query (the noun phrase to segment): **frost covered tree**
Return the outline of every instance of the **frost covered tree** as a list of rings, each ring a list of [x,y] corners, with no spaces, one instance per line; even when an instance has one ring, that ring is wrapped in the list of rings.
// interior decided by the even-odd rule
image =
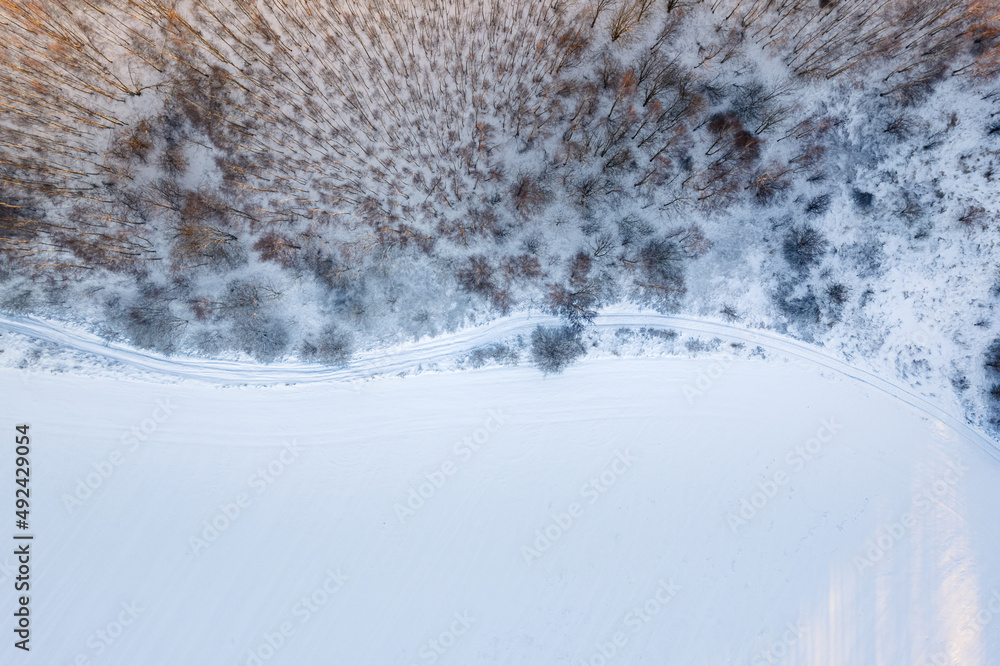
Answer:
[[[885,195],[854,177],[845,164],[872,165],[886,158],[888,145],[922,141],[932,154],[946,139],[928,137],[919,108],[942,86],[958,81],[988,100],[1000,55],[1000,14],[996,0],[781,3],[722,0],[652,2],[648,0],[378,0],[139,0],[71,2],[0,2],[0,275],[9,286],[4,308],[86,319],[109,334],[160,350],[242,351],[261,360],[290,355],[341,364],[353,349],[460,326],[471,315],[496,315],[522,308],[544,308],[573,325],[586,324],[611,298],[631,298],[668,311],[682,307],[712,246],[728,247],[726,218],[754,215],[759,242],[797,271],[836,264],[834,238],[825,225],[832,213],[875,216]],[[808,318],[825,307],[828,280],[816,274],[811,293],[777,300]],[[957,219],[972,233],[989,233],[992,208],[965,200]],[[898,209],[922,212],[948,196],[914,191]],[[247,284],[274,290],[256,309],[243,306]],[[859,106],[855,118],[844,117],[829,101],[835,97]],[[902,225],[916,236],[922,215],[906,213]],[[993,177],[985,151],[976,166],[987,184]],[[878,137],[855,146],[855,131]]]

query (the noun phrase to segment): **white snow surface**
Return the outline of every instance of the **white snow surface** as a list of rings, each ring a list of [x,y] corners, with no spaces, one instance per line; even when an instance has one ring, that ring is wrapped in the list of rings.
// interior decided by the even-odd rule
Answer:
[[[529,366],[391,376],[422,362],[432,367],[472,347],[534,326],[545,318],[509,318],[484,327],[367,356],[338,371],[291,365],[261,366],[156,357],[36,320],[7,321],[4,328],[174,377],[171,383],[140,378],[0,370],[7,424],[26,422],[32,435],[32,650],[15,663],[156,665],[485,664],[1000,664],[999,471],[993,443],[941,406],[781,336],[677,317],[604,312],[596,326],[657,325],[754,343],[799,363],[740,358],[587,358],[558,375],[545,376]],[[13,625],[12,555],[1,555],[2,616]],[[13,454],[0,459],[2,478],[13,478]]]

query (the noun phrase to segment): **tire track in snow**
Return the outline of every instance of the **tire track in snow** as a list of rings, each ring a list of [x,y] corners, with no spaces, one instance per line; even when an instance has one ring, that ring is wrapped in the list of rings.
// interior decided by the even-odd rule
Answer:
[[[601,313],[599,326],[614,328],[625,326],[632,327],[667,328],[690,334],[709,335],[727,340],[757,345],[767,350],[778,351],[787,356],[804,360],[864,384],[889,395],[904,403],[929,418],[939,421],[976,442],[995,459],[1000,461],[1000,448],[995,441],[961,417],[957,416],[908,388],[889,381],[869,371],[855,367],[810,345],[779,334],[759,329],[749,329],[712,321],[683,316],[622,312],[608,310]],[[636,323],[636,319],[652,319],[656,324]]]
[[[400,344],[383,349],[358,352],[346,366],[337,368],[317,364],[295,363],[263,364],[230,360],[215,360],[182,355],[168,357],[108,341],[79,327],[31,317],[13,318],[0,317],[0,329],[101,357],[147,371],[185,379],[224,385],[273,385],[324,382],[347,382],[397,374],[454,361],[476,348],[520,334],[527,335],[537,324],[560,325],[562,321],[553,316],[535,313],[520,313],[452,333]],[[909,389],[851,365],[812,346],[776,333],[690,317],[619,309],[606,309],[601,312],[592,324],[593,328],[608,331],[624,328],[670,329],[689,334],[718,337],[730,341],[754,345],[800,359],[853,379],[892,396],[928,417],[940,421],[974,440],[996,459],[1000,461],[1000,449],[995,442],[965,420]]]

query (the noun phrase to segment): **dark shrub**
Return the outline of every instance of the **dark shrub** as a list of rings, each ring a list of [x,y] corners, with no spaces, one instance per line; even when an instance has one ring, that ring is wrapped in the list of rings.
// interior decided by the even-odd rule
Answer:
[[[849,287],[841,283],[836,283],[827,287],[826,294],[834,304],[841,306],[847,301],[850,291]]]
[[[650,287],[663,291],[668,294],[680,293],[684,291],[684,277],[682,265],[683,254],[679,246],[671,241],[657,239],[646,244],[640,252],[639,261]]]
[[[351,336],[334,325],[326,325],[315,340],[303,342],[302,357],[307,360],[311,360],[330,365],[343,365],[347,363],[353,352],[353,341]]]
[[[134,346],[145,349],[149,349],[168,354],[174,351],[176,347],[177,337],[181,329],[186,325],[185,321],[171,314],[165,306],[135,306],[127,308],[124,314],[123,321],[124,332]]]
[[[274,232],[269,232],[262,235],[253,245],[253,249],[259,253],[262,260],[275,262],[286,268],[293,268],[297,263],[298,252],[301,248],[287,235]]]
[[[653,232],[653,227],[649,223],[631,215],[626,217],[617,223],[617,229],[621,246],[627,246],[633,244],[645,236]]]
[[[281,293],[271,286],[254,282],[241,280],[234,280],[227,285],[226,297],[222,307],[226,310],[233,312],[237,316],[255,316],[262,311],[266,304],[280,297]]]
[[[790,186],[790,182],[780,169],[772,169],[767,171],[759,170],[753,176],[747,189],[751,190],[756,201],[762,205],[768,205],[781,199]]]
[[[239,322],[233,329],[235,345],[240,349],[259,361],[267,363],[276,360],[286,352],[289,342],[289,336],[283,322],[267,317],[261,316]]]
[[[531,351],[532,359],[538,368],[547,374],[560,372],[575,360],[585,354],[586,350],[581,338],[581,328],[572,326],[548,327],[539,325],[533,332],[531,338]]]
[[[0,304],[0,309],[10,312],[29,312],[34,305],[32,292],[29,290],[22,290],[6,297]]]
[[[517,211],[527,216],[539,213],[549,201],[549,194],[542,186],[538,179],[531,175],[522,174],[513,185],[511,190],[514,206]]]
[[[774,296],[774,300],[778,308],[786,316],[788,326],[796,328],[798,336],[807,340],[811,340],[816,325],[821,321],[822,312],[819,301],[811,288],[796,296],[791,295],[795,292],[791,283],[787,283],[780,286]]]
[[[806,204],[805,211],[807,214],[814,215],[823,215],[829,208],[832,197],[828,194],[824,194],[813,198]]]
[[[804,227],[791,230],[785,240],[783,246],[783,253],[785,258],[792,267],[798,269],[804,269],[819,259],[825,254],[827,247],[827,242],[821,233],[812,227]]]
[[[746,122],[758,122],[763,115],[769,96],[769,92],[761,81],[753,80],[742,85],[734,84],[736,91],[732,97],[733,111]]]
[[[571,324],[578,325],[591,322],[598,313],[594,308],[597,299],[593,289],[588,287],[568,288],[559,284],[552,284],[549,289],[548,304],[552,313],[563,318]]]
[[[987,349],[984,362],[984,367],[1000,374],[1000,338],[993,341]]]
[[[465,265],[458,270],[458,280],[463,289],[488,296],[496,287],[496,283],[493,275],[494,269],[490,262],[485,256],[478,255],[469,258]]]
[[[871,193],[854,188],[851,195],[852,199],[859,209],[867,211],[873,206],[874,201],[874,197]]]
[[[807,324],[814,324],[818,322],[820,318],[820,310],[816,299],[814,295],[810,293],[801,297],[785,300],[783,310],[791,320]]]
[[[520,352],[515,348],[499,342],[473,349],[468,356],[468,361],[472,367],[477,368],[481,367],[490,361],[493,361],[500,365],[517,365],[520,358]]]

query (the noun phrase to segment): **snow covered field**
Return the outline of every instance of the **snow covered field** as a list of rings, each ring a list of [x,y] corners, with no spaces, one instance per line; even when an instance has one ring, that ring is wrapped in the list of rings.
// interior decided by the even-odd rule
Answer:
[[[0,370],[6,423],[28,422],[33,436],[33,650],[8,662],[45,665],[462,664],[994,664],[1000,662],[999,466],[975,432],[947,423],[836,369],[758,360],[590,358],[554,377],[523,366],[361,381],[327,381],[286,386],[221,388],[197,381],[163,382]],[[2,558],[3,616],[11,623],[13,557]],[[12,478],[13,456],[2,457],[2,477]]]

